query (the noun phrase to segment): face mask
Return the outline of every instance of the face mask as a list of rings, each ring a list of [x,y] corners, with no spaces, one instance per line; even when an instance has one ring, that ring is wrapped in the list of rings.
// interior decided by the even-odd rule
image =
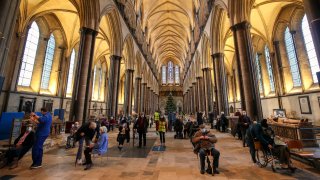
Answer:
[[[32,131],[32,127],[28,127],[27,130],[28,132]]]
[[[206,133],[206,129],[204,128],[202,129],[201,130],[202,133]]]

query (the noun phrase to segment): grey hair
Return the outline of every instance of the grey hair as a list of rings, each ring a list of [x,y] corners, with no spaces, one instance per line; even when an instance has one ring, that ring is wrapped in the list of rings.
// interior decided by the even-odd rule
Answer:
[[[105,126],[101,126],[100,129],[101,132],[102,130],[102,133],[107,133],[107,128]]]

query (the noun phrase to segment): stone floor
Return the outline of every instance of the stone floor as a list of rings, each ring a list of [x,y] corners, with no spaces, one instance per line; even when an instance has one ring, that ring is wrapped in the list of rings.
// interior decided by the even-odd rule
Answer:
[[[91,179],[108,179],[112,180],[125,179],[148,179],[153,180],[157,179],[164,180],[174,180],[217,179],[313,179],[320,179],[320,172],[310,170],[310,167],[295,162],[298,167],[297,171],[292,175],[285,171],[273,173],[270,167],[264,168],[260,168],[251,163],[248,149],[241,146],[241,142],[232,137],[230,134],[226,134],[215,132],[218,138],[217,149],[221,151],[220,168],[220,174],[213,177],[207,174],[203,175],[199,174],[199,163],[197,157],[192,151],[192,146],[189,140],[173,139],[173,133],[167,133],[167,139],[166,148],[164,152],[152,151],[153,147],[159,145],[159,140],[153,128],[147,135],[147,148],[139,149],[133,146],[132,138],[130,143],[126,145],[123,151],[119,152],[116,143],[116,132],[109,133],[109,150],[107,156],[94,159],[95,166],[89,171],[84,171],[82,166],[75,167],[74,163],[75,159],[75,149],[67,150],[63,148],[58,149],[47,152],[44,156],[43,165],[42,169],[29,170],[31,159],[30,155],[25,157],[20,163],[19,167],[13,170],[9,170],[6,168],[0,170],[0,179],[66,179],[70,180]],[[137,144],[137,138],[134,143]]]

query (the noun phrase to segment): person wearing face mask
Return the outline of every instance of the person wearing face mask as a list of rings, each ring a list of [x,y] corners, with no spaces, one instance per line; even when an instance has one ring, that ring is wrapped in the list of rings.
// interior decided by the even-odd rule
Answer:
[[[213,173],[212,171],[212,167],[210,163],[208,164],[208,168],[206,171],[209,174],[219,174],[218,168],[219,164],[219,159],[220,153],[219,151],[215,149],[215,145],[213,144],[217,143],[217,139],[215,135],[208,130],[206,129],[204,124],[200,125],[200,130],[198,130],[195,134],[192,139],[192,142],[196,144],[195,148],[197,153],[199,154],[201,167],[200,173],[203,174],[205,173],[205,160],[206,155],[211,156],[213,156],[214,160],[213,161]]]
[[[161,146],[165,146],[165,133],[166,133],[168,129],[168,125],[164,116],[162,115],[161,114],[159,122],[159,126],[158,130],[160,137]]]
[[[10,165],[10,169],[14,169],[14,168],[18,167],[18,161],[30,150],[34,143],[34,139],[35,135],[33,131],[32,130],[32,124],[28,125],[25,132],[20,134],[18,138],[14,140],[14,147],[11,148],[6,152],[5,159],[2,164],[1,167],[2,168],[8,165]]]

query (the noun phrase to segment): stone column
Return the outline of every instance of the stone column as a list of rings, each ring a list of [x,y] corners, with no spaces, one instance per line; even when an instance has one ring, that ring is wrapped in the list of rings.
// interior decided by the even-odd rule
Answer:
[[[4,76],[4,70],[6,67],[6,63],[8,55],[9,47],[11,44],[11,40],[14,32],[17,16],[19,11],[20,1],[22,0],[1,0],[0,3],[0,76]]]
[[[140,77],[136,77],[135,80],[135,94],[134,99],[135,103],[134,106],[134,110],[136,113],[140,113],[141,109],[140,107],[141,93],[140,95],[141,91],[141,79]]]
[[[145,103],[144,100],[145,102],[145,95],[146,87],[146,83],[142,83],[141,88],[141,90],[140,95],[141,93],[140,97],[141,95],[140,101],[141,99],[140,104],[140,109],[141,107],[140,112],[145,112],[145,105],[144,107]]]
[[[125,88],[125,92],[124,90],[125,95],[124,100],[124,115],[126,116],[131,115],[132,109],[132,94],[133,78],[133,74],[134,70],[128,69],[126,71]]]
[[[320,66],[320,10],[319,12],[320,6],[320,1],[314,0],[303,0],[304,5],[304,9],[306,13],[309,23],[310,29],[313,39],[314,44],[319,66]],[[317,72],[318,75],[320,72]],[[320,78],[319,81],[320,83]]]
[[[146,108],[145,113],[148,114],[149,114],[150,110],[150,87],[147,87],[147,89],[145,95],[146,95],[145,102],[145,108],[146,106],[145,110]]]
[[[194,106],[195,112],[198,112],[199,111],[198,106],[199,95],[198,90],[197,82],[193,82],[193,84],[192,82],[193,86],[194,100]]]
[[[204,94],[203,79],[202,77],[197,77],[197,84],[198,100],[198,110],[202,112],[205,110],[205,105]]]
[[[212,57],[214,66],[215,84],[217,88],[218,108],[220,112],[218,112],[219,114],[223,111],[226,115],[229,115],[228,100],[227,83],[226,78],[227,76],[225,70],[224,58],[224,54],[222,53],[216,53],[212,55]]]
[[[252,42],[251,37],[250,30],[250,26],[249,22],[245,21],[231,27],[233,32],[234,36],[235,49],[237,58],[236,58],[238,66],[238,72],[241,72],[240,80],[240,84],[241,100],[242,109],[247,111],[248,116],[254,120],[260,121],[263,118],[260,98],[258,82],[255,63],[253,56]]]
[[[108,107],[108,116],[111,117],[111,116],[115,118],[117,117],[118,103],[118,97],[119,93],[118,93],[120,78],[120,67],[121,59],[122,57],[114,55],[111,55],[110,58],[109,81],[108,79],[108,101],[107,99]]]
[[[90,28],[82,27],[81,30],[79,50],[77,65],[74,82],[73,89],[71,106],[70,111],[69,121],[76,120],[85,123],[88,117],[89,101],[91,96],[90,91],[91,73],[93,62],[94,49],[96,36],[98,32]]]
[[[211,69],[209,68],[204,68],[203,70],[204,82],[205,96],[206,112],[204,112],[208,115],[213,109],[212,92],[212,86]]]
[[[274,41],[275,51],[274,53],[270,53],[271,63],[272,61],[272,66],[274,74],[275,92],[278,99],[278,101],[279,109],[283,109],[281,94],[281,93],[285,92],[283,90],[283,81],[282,66],[282,62],[278,62],[281,61],[281,55],[277,53],[280,53],[279,44],[278,40],[277,43],[275,42]]]

